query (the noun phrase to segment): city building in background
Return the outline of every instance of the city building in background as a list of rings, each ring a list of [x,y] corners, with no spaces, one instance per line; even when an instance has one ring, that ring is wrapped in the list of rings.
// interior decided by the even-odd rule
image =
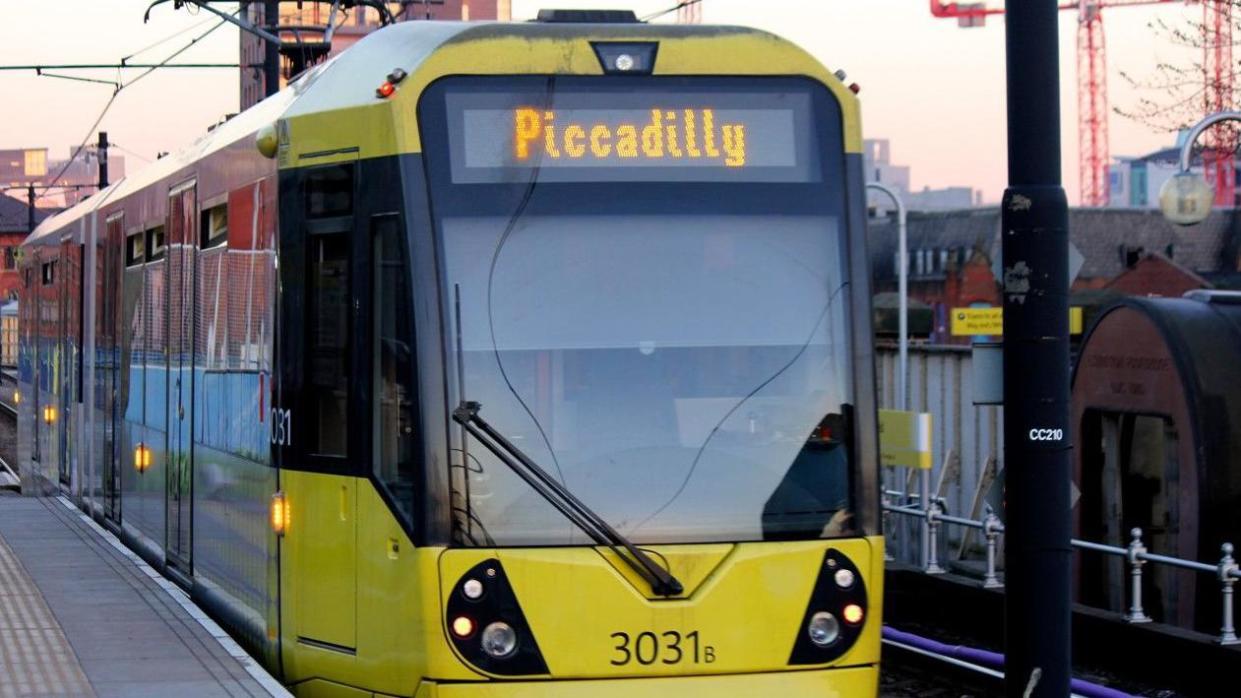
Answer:
[[[73,148],[68,151],[64,159],[52,160],[46,147],[25,148],[0,150],[0,187],[10,188],[34,185],[39,194],[36,206],[42,209],[58,209],[71,206],[93,193],[98,182],[98,157],[94,146],[87,146],[81,150],[76,159],[69,163]],[[114,181],[125,176],[125,158],[110,151],[108,161],[109,179]],[[18,196],[24,202],[26,193],[10,191],[10,196]],[[59,187],[45,193],[43,188],[54,183]]]
[[[1159,208],[1159,192],[1165,182],[1179,171],[1179,157],[1188,131],[1183,130],[1178,134],[1175,144],[1138,157],[1116,156],[1113,163],[1109,165],[1109,206],[1121,208]],[[1200,159],[1192,162],[1191,170],[1200,175],[1204,175]]]
[[[863,144],[864,174],[866,181],[882,183],[894,189],[900,194],[909,210],[938,211],[965,209],[982,205],[981,192],[967,186],[957,186],[934,189],[927,187],[914,192],[911,187],[911,170],[909,166],[892,163],[890,141],[886,139],[866,139]],[[877,211],[886,211],[891,204],[885,197],[871,196],[870,206]]]
[[[910,167],[905,165],[896,165],[891,162],[891,149],[889,139],[866,139],[863,143],[864,169],[864,177],[867,182],[878,182],[886,185],[896,190],[903,195],[908,193],[910,189]]]
[[[507,20],[511,18],[511,0],[405,0],[386,3],[397,21],[438,20]],[[331,4],[307,0],[303,3],[279,3],[279,26],[288,28],[280,34],[285,42],[302,41],[312,44],[322,42],[331,12]],[[244,110],[262,100],[265,94],[263,67],[266,46],[264,40],[250,32],[240,31],[240,108]],[[338,54],[370,32],[382,26],[379,12],[372,8],[357,7],[337,14],[330,49],[323,57]],[[245,11],[245,18],[257,26],[264,26],[264,2],[250,2]],[[287,57],[281,57],[281,88],[293,77],[293,61]]]
[[[20,186],[30,183],[41,182],[48,170],[48,148],[29,148],[27,149],[8,149],[0,150],[0,184],[7,186]]]

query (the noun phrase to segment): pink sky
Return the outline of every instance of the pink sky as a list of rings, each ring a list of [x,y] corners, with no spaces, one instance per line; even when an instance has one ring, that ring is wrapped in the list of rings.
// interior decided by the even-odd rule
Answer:
[[[932,19],[925,0],[703,0],[705,22],[759,26],[801,44],[833,70],[841,68],[861,84],[865,136],[891,139],[894,161],[911,166],[913,187],[973,186],[982,190],[986,201],[997,201],[1005,186],[1004,27],[998,19],[979,29],[959,29],[953,21]],[[158,61],[210,26],[207,14],[173,10],[170,3],[157,7],[145,26],[141,16],[150,0],[59,0],[53,3],[7,3],[0,29],[0,64],[112,62],[183,28],[201,26],[132,59]],[[101,125],[135,169],[162,150],[173,150],[189,142],[238,105],[238,84],[235,70],[161,70],[121,93]],[[0,148],[50,146],[53,158],[63,158],[81,139],[112,91],[107,86],[37,77],[30,73],[0,72]],[[1161,17],[1173,23],[1202,16],[1200,6],[1167,5],[1106,10],[1111,105],[1133,105],[1139,96],[1119,76],[1121,70],[1138,75],[1148,74],[1159,59],[1188,63],[1198,58],[1156,36],[1147,24]],[[1076,13],[1065,12],[1061,24],[1062,112],[1065,186],[1072,202],[1077,199]],[[1171,143],[1173,137],[1115,115],[1110,117],[1112,155],[1139,155]],[[516,19],[532,17],[539,7],[631,7],[641,15],[675,5],[675,0],[512,0]],[[226,25],[176,59],[188,62],[236,62],[238,30]],[[114,80],[115,73],[94,71],[89,76]]]

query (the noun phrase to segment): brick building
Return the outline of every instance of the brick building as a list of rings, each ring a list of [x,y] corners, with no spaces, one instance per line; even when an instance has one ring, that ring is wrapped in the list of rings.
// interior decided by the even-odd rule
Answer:
[[[11,196],[0,194],[0,303],[16,299],[19,285],[16,252],[18,247],[29,233],[28,207],[24,199],[18,199]],[[36,225],[53,212],[36,208],[34,221]]]
[[[1070,239],[1085,258],[1074,284],[1074,304],[1087,306],[1086,321],[1090,321],[1091,309],[1119,295],[1176,296],[1195,288],[1230,288],[1241,284],[1241,217],[1234,209],[1218,209],[1202,224],[1185,227],[1169,224],[1157,210],[1079,208],[1070,210]],[[969,338],[952,338],[949,334],[949,315],[951,308],[997,306],[1002,302],[993,269],[1000,247],[1000,212],[998,208],[979,208],[944,212],[911,212],[908,217],[909,291],[911,298],[926,304],[934,315],[930,340],[935,343],[967,342]],[[893,220],[882,218],[871,221],[868,239],[876,294],[897,290],[897,229]]]
[[[435,20],[508,20],[511,16],[511,0],[405,0],[398,2],[387,2],[388,7],[398,21]],[[262,100],[265,94],[262,69],[265,53],[265,41],[243,30],[240,34],[241,77],[240,82],[240,108],[244,110]],[[298,32],[302,40],[312,43],[321,41],[329,19],[330,4],[308,0],[304,3],[280,3],[279,8],[279,25],[285,27],[303,27]],[[356,7],[337,16],[329,56],[338,53],[381,26],[379,13],[372,8]],[[245,11],[245,18],[257,25],[263,25],[263,2],[251,2]],[[281,87],[290,79],[293,65],[289,58],[282,58]],[[285,41],[297,40],[293,31],[282,32]]]
[[[1215,288],[1211,282],[1158,252],[1143,254],[1134,264],[1107,284],[1103,289],[1123,295],[1133,295],[1151,297],[1166,297],[1177,298],[1192,290]]]

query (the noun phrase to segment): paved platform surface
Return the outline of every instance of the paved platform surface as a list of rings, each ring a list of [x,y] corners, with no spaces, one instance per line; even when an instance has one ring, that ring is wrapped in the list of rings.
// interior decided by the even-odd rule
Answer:
[[[199,697],[289,695],[177,589],[117,543],[111,542],[64,500],[0,493],[0,698],[35,696],[113,696],[194,698]]]

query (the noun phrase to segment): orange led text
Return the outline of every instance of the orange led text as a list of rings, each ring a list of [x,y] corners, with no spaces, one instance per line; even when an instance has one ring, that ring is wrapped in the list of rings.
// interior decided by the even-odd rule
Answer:
[[[740,123],[716,124],[714,109],[689,109],[677,110],[651,109],[649,119],[644,123],[585,123],[569,121],[558,122],[556,111],[522,107],[514,111],[514,154],[517,161],[526,162],[539,153],[554,160],[602,160],[614,157],[625,160],[715,160],[728,167],[743,167],[746,161],[745,125]]]

